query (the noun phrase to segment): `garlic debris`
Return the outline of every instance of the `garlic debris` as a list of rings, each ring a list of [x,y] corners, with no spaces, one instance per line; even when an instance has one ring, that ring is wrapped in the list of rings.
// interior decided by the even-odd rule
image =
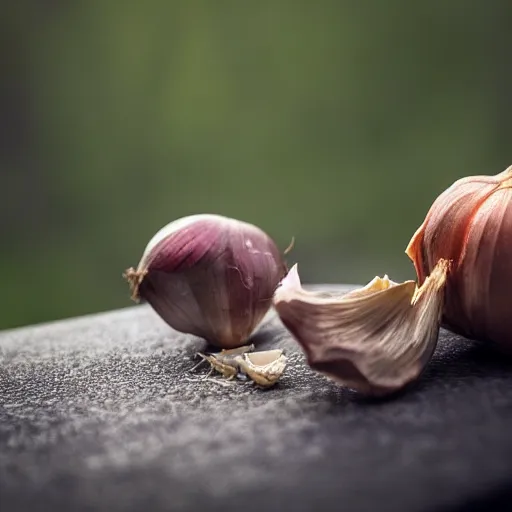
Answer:
[[[307,291],[302,288],[296,264],[290,271],[276,291],[274,298],[274,306],[283,323],[304,350],[309,365],[314,369],[341,384],[367,394],[384,395],[398,390],[417,378],[430,360],[437,343],[444,291],[449,265],[447,261],[441,260],[419,289],[413,280],[398,284],[385,277],[377,277],[365,286],[340,297],[323,293]]]
[[[284,261],[274,241],[261,229],[248,223],[214,214],[202,214],[181,218],[165,226],[149,241],[137,268],[129,268],[124,275],[130,285],[133,300],[146,300],[161,318],[176,330],[202,337],[211,344],[223,348],[235,348],[243,345],[271,307],[273,293],[286,272]]]
[[[220,373],[225,377],[230,380],[241,374],[245,375],[258,385],[266,388],[275,385],[283,373],[286,367],[287,359],[282,349],[253,352],[255,346],[251,345],[229,350],[224,350],[219,353],[204,354],[198,353],[202,358],[209,362],[213,369]]]
[[[277,383],[284,371],[287,363],[287,359],[282,350],[277,349],[272,350],[246,353],[239,357],[238,362],[241,371],[245,374],[258,385],[262,387],[270,387]]]
[[[406,250],[414,265],[421,285],[440,259],[448,259],[453,263],[446,287],[446,295],[443,316],[443,325],[455,332],[471,338],[491,341],[508,350],[512,350],[512,317],[510,310],[512,295],[512,166],[494,176],[471,176],[458,180],[446,190],[434,201],[423,222],[412,238]]]

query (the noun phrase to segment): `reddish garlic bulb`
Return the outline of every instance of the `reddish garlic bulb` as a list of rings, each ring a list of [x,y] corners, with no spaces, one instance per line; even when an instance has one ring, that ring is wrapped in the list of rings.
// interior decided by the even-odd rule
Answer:
[[[443,314],[443,326],[471,338],[491,341],[512,351],[512,166],[496,176],[473,176],[458,180],[438,197],[431,207],[424,221],[412,238],[405,251],[414,263],[420,286],[441,258],[450,260],[450,269],[446,287]]]
[[[130,284],[134,300],[145,299],[165,322],[176,330],[196,335],[205,339],[211,344],[226,349],[238,347],[243,345],[270,308],[273,294],[286,269],[283,259],[274,241],[261,229],[251,224],[218,215],[202,214],[182,218],[165,226],[148,243],[137,269],[129,268],[124,275]]]

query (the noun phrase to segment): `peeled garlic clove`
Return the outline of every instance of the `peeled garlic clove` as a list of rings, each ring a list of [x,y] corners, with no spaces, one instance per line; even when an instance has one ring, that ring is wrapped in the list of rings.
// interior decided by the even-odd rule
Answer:
[[[276,291],[274,298],[274,305],[283,323],[303,348],[310,366],[339,383],[368,394],[383,395],[398,390],[418,377],[430,359],[437,343],[448,263],[442,259],[420,288],[411,280],[397,285],[386,277],[377,277],[366,286],[341,297],[327,297],[323,294],[307,291],[302,288],[296,264],[290,271]]]
[[[452,261],[451,272],[447,282],[445,304],[443,314],[443,325],[468,337],[492,341],[512,351],[512,322],[509,310],[512,278],[512,166],[496,176],[471,176],[457,181],[434,201],[424,221],[409,243],[406,252],[414,263],[420,284],[441,258]]]
[[[264,387],[270,387],[275,385],[285,370],[287,359],[282,350],[274,349],[274,350],[246,353],[237,358],[240,369],[242,371],[258,385]]]
[[[251,224],[218,215],[205,214],[186,217],[170,223],[159,231],[148,243],[137,269],[128,269],[124,275],[130,284],[133,300],[146,300],[161,317],[165,321],[176,330],[196,335],[205,339],[211,344],[223,348],[233,348],[243,345],[269,309],[274,290],[285,272],[285,266],[280,253],[273,240],[261,229]]]

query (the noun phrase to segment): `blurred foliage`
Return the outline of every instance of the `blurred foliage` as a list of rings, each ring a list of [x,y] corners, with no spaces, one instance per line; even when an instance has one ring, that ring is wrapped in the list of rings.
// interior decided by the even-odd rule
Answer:
[[[297,0],[248,2],[202,0],[130,2],[95,0],[72,2],[23,0],[4,7],[0,21],[2,137],[0,158],[2,294],[0,300],[0,329],[129,305],[128,289],[120,276],[125,267],[136,264],[147,241],[158,228],[175,218],[197,212],[215,212],[254,222],[270,233],[284,250],[293,235],[297,242],[288,262],[299,261],[304,282],[366,282],[377,274],[389,273],[393,279],[414,278],[413,269],[403,250],[436,196],[456,179],[469,174],[496,174],[510,163],[508,123],[509,95],[506,85],[510,67],[506,27],[512,7],[503,1],[470,3],[452,0],[413,3],[403,0],[350,2],[346,0],[311,2]]]

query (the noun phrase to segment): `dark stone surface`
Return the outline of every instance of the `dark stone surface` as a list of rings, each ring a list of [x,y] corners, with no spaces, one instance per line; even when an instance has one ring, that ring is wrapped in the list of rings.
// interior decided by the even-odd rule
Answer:
[[[286,347],[290,365],[277,388],[263,391],[246,384],[222,385],[214,381],[200,380],[204,373],[190,373],[194,353],[205,346],[200,340],[172,332],[146,305],[98,315],[0,333],[0,508],[1,512],[26,511],[184,511],[207,510],[381,511],[498,510],[498,502],[512,502],[512,362],[483,346],[443,332],[434,359],[421,380],[407,391],[389,400],[367,400],[309,371],[294,342],[271,313],[254,338],[259,345]]]

